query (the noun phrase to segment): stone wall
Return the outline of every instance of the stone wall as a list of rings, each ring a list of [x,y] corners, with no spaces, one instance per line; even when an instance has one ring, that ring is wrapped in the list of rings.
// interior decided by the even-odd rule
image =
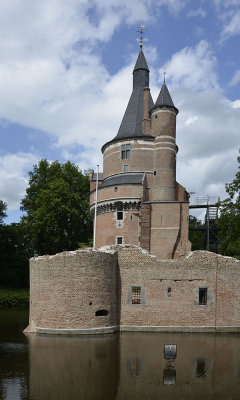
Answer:
[[[61,253],[54,256],[46,256],[31,259],[30,267],[31,279],[30,324],[27,331],[45,333],[99,333],[111,331],[119,328],[123,330],[192,330],[229,331],[240,330],[240,261],[232,258],[220,256],[206,251],[196,251],[181,259],[161,261],[146,251],[136,246],[116,246],[118,247],[94,251],[90,249]],[[132,286],[140,288],[141,292],[139,304],[132,304]],[[207,289],[207,304],[199,305],[199,288]]]

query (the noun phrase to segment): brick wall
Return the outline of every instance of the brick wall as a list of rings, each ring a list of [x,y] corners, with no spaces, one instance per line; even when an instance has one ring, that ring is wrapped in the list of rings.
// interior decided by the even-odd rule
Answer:
[[[103,173],[104,179],[111,175],[118,174],[124,171],[124,165],[128,165],[128,172],[145,172],[152,171],[153,167],[153,153],[154,145],[153,141],[145,140],[127,140],[125,141],[121,141],[111,145],[106,148],[103,154]],[[130,159],[121,160],[121,144],[131,144]]]
[[[44,256],[30,259],[30,330],[34,331],[36,327],[52,329],[81,329],[116,326],[116,255],[110,253],[96,252],[88,250],[80,251],[59,253],[54,256]],[[97,310],[106,310],[110,313],[106,316],[95,316]]]
[[[122,248],[118,252],[121,280],[121,325],[130,326],[190,327],[216,327],[220,329],[227,327],[240,327],[240,299],[239,295],[240,283],[240,261],[230,258],[226,258],[209,252],[201,251],[193,252],[190,257],[179,260],[160,261],[155,257],[150,256],[139,249],[130,249]],[[146,293],[145,304],[133,305],[128,303],[128,293],[132,285],[144,287]],[[199,305],[199,287],[208,288],[208,305]],[[170,287],[172,292],[167,292]]]
[[[123,211],[123,220],[117,220],[117,211],[101,214],[97,216],[96,233],[96,247],[107,246],[116,244],[116,237],[123,237],[123,244],[131,244],[138,245],[138,236],[140,236],[139,214],[139,210],[129,210],[127,211]]]
[[[121,329],[125,330],[134,329],[138,327],[178,330],[210,329],[229,330],[240,329],[240,261],[230,258],[203,251],[192,252],[186,259],[162,261],[136,246],[119,246],[114,249],[106,251],[79,250],[75,252],[66,252],[52,256],[46,256],[31,259],[30,270],[31,277],[30,304],[30,323],[28,331],[35,331],[39,329],[65,330],[107,328],[121,325]],[[137,286],[141,288],[141,295],[140,304],[132,304],[132,286]],[[207,305],[199,305],[199,288],[207,288]],[[95,316],[97,310],[104,310],[108,311],[108,316]]]

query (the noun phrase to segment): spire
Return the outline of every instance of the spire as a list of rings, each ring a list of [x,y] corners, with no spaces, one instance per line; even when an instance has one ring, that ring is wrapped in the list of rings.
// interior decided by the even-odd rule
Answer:
[[[143,52],[141,48],[133,71],[133,88],[136,88],[140,86],[144,88],[145,87],[149,87],[149,69]]]
[[[170,94],[168,90],[167,86],[164,78],[164,82],[161,89],[158,97],[154,106],[154,108],[158,107],[167,108],[173,108],[178,114],[178,109],[175,107]]]
[[[142,121],[144,117],[144,88],[149,86],[149,69],[142,49],[140,49],[136,63],[133,72],[133,90],[130,98],[117,135],[115,136],[113,140],[105,144],[102,149],[111,142],[127,138],[134,138],[139,137],[146,138],[150,136],[144,134],[142,130]],[[150,108],[154,108],[154,104],[150,93]]]
[[[143,52],[141,48],[140,51],[134,68],[133,73],[138,70],[145,70],[149,72],[149,69]]]
[[[123,138],[128,137],[144,136],[142,129],[142,124],[144,109],[144,87],[149,87],[149,69],[142,49],[140,49],[139,53],[133,72],[133,90],[121,124],[117,135],[115,139],[119,139]],[[153,107],[153,100],[150,94],[150,107]]]

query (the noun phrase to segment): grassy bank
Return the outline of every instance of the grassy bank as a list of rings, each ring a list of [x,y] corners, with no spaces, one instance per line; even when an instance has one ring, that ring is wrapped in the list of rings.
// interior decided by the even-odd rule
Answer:
[[[11,308],[20,309],[28,308],[29,304],[29,292],[28,290],[8,289],[0,289],[0,309],[7,309]]]

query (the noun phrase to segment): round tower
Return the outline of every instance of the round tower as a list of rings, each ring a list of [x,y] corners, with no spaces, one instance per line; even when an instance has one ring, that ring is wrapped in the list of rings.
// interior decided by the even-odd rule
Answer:
[[[178,109],[174,105],[168,90],[167,86],[164,81],[160,93],[154,106],[150,111],[151,119],[152,135],[155,136],[155,146],[153,162],[153,177],[152,200],[171,201],[176,201],[176,159],[177,147],[175,142],[176,138],[176,117],[178,113]]]
[[[139,245],[141,232],[141,222],[140,218],[142,198],[147,194],[147,175],[152,175],[152,164],[154,148],[154,137],[143,129],[144,109],[144,89],[149,86],[149,69],[143,52],[141,48],[133,72],[133,89],[117,135],[102,147],[103,159],[103,173],[101,181],[98,187],[98,197],[96,215],[96,247],[107,245],[122,244],[130,243],[135,245]],[[94,198],[96,186],[92,185],[93,190],[91,191],[90,200],[91,211],[93,211],[95,204]],[[154,106],[150,92],[148,92],[148,110]]]

